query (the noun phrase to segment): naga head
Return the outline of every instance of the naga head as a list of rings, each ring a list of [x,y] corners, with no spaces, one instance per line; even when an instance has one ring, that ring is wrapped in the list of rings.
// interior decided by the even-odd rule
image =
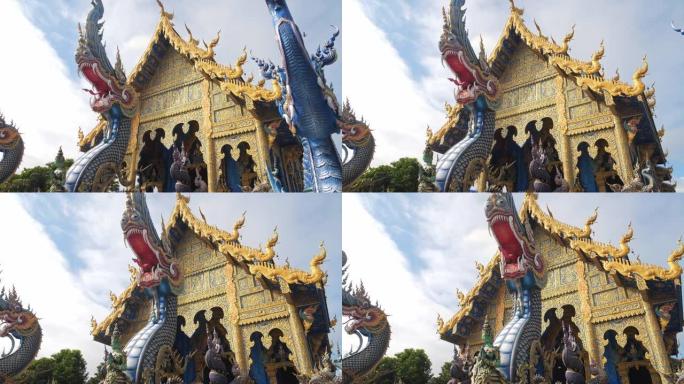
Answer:
[[[273,19],[277,27],[278,20],[282,19],[289,20],[293,20],[292,16],[285,0],[266,0],[266,3],[271,14]]]
[[[151,288],[159,285],[164,278],[168,278],[172,286],[179,286],[181,277],[178,267],[169,255],[167,249],[159,238],[152,222],[146,203],[144,194],[140,193],[128,194],[126,209],[121,220],[121,225],[126,243],[131,247],[135,255],[134,262],[139,266],[138,283],[144,288]]]
[[[444,26],[439,45],[443,61],[453,73],[455,78],[450,80],[457,85],[456,98],[457,102],[464,105],[474,102],[478,97],[483,95],[490,101],[494,101],[498,95],[499,87],[497,78],[490,73],[490,69],[482,45],[479,58],[475,53],[469,39],[465,26],[465,0],[451,0],[449,14],[443,9]]]
[[[23,306],[21,300],[13,287],[8,293],[3,289],[0,293],[0,337],[7,337],[20,338],[23,336],[27,336],[36,330],[38,326],[38,320],[36,316],[29,307],[27,310]]]
[[[501,274],[506,279],[518,279],[524,277],[530,269],[538,275],[543,274],[543,262],[541,256],[536,252],[533,237],[530,229],[522,224],[515,207],[512,193],[494,193],[489,197],[485,209],[485,213],[489,228],[498,243],[501,256]]]
[[[102,29],[104,24],[100,22],[104,14],[104,7],[101,0],[91,0],[93,9],[89,12],[84,31],[79,24],[79,43],[75,57],[79,72],[85,77],[92,86],[92,90],[86,90],[92,95],[91,107],[95,112],[105,113],[112,109],[115,105],[119,105],[127,116],[133,116],[136,107],[137,99],[135,90],[127,84],[126,76],[118,52],[115,66],[112,65],[107,55],[102,39],[103,34]]]
[[[17,128],[12,124],[5,121],[3,116],[0,113],[0,152],[12,150],[16,148],[21,141],[21,137],[19,132]]]
[[[353,334],[357,332],[364,334],[371,333],[375,333],[386,326],[387,322],[387,317],[383,310],[378,307],[371,304],[369,299],[365,292],[361,293],[362,290],[357,289],[353,294],[354,299],[353,303],[343,304],[343,315],[350,318],[345,325],[344,329],[349,334]]]
[[[345,145],[353,149],[365,145],[371,138],[371,131],[368,125],[364,120],[365,119],[358,120],[348,100],[343,106],[342,112],[338,121],[338,125],[342,135],[342,140]]]

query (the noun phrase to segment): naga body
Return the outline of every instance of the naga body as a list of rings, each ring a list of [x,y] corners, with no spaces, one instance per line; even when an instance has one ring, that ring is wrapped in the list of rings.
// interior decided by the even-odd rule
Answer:
[[[102,39],[102,18],[104,14],[104,7],[101,0],[92,0],[93,9],[89,12],[84,30],[80,29],[79,43],[75,57],[79,72],[92,85],[90,106],[93,110],[102,115],[107,122],[107,129],[101,142],[77,159],[67,173],[64,189],[71,192],[84,191],[104,191],[120,173],[123,160],[130,139],[131,119],[137,108],[137,98],[135,90],[128,85],[119,54],[113,67],[107,55]]]
[[[2,156],[0,159],[0,183],[7,181],[17,170],[22,160],[24,151],[24,144],[18,130],[14,125],[5,121],[4,116],[0,115],[0,153]]]
[[[485,212],[489,227],[499,246],[500,260],[500,271],[509,289],[514,295],[514,315],[497,336],[493,344],[500,353],[499,370],[510,382],[527,378],[517,378],[520,367],[529,362],[530,351],[534,341],[541,337],[541,295],[540,282],[543,278],[544,264],[542,257],[536,250],[531,228],[520,221],[511,193],[497,193],[490,196],[486,205]]]
[[[465,25],[465,0],[451,0],[449,14],[444,10],[444,23],[443,32],[439,45],[443,61],[453,73],[456,79],[450,79],[456,86],[456,101],[464,107],[462,113],[470,120],[467,134],[437,161],[435,183],[439,191],[467,191],[484,169],[494,138],[496,99],[499,93],[498,79],[492,74],[483,49],[477,57],[469,40]]]
[[[346,285],[346,256],[343,252],[343,272],[345,276],[343,280],[343,296],[342,300],[343,316],[349,318],[344,328],[348,334],[357,336],[360,341],[367,340],[365,344],[361,342],[359,348],[351,352],[342,358],[343,383],[348,384],[357,382],[372,371],[377,365],[385,354],[388,348],[391,334],[390,326],[384,311],[376,305],[372,304],[370,298],[363,287],[352,288],[351,284]]]
[[[160,239],[155,229],[146,204],[144,194],[140,193],[129,194],[127,201],[127,206],[122,218],[121,225],[126,243],[132,250],[135,256],[134,260],[138,266],[137,281],[138,286],[152,299],[153,305],[147,324],[136,334],[130,339],[124,349],[126,357],[126,375],[134,382],[140,382],[144,373],[154,369],[158,353],[163,346],[170,346],[174,344],[177,327],[177,298],[176,293],[180,286],[182,280],[181,275],[172,252],[168,236],[165,231]]]
[[[278,79],[283,89],[283,96],[277,103],[281,114],[290,127],[291,132],[297,137],[303,148],[304,191],[323,192],[341,192],[343,185],[348,185],[368,167],[374,150],[374,141],[366,124],[342,113],[332,87],[328,85],[323,68],[337,61],[337,53],[334,45],[340,31],[336,31],[323,47],[319,47],[314,55],[310,55],[305,46],[302,34],[294,20],[285,0],[266,0],[275,28],[276,38],[282,57],[282,67],[263,60],[256,60],[263,76],[267,79]],[[354,152],[354,156],[343,164],[331,136],[342,131],[343,143]],[[271,180],[272,188],[277,191],[282,188],[277,181]]]
[[[23,371],[34,359],[39,351],[42,340],[42,331],[38,319],[30,308],[25,309],[19,297],[14,289],[7,292],[3,288],[0,292],[0,338],[7,338],[10,342],[10,349],[0,354],[0,383],[11,382],[11,379]]]

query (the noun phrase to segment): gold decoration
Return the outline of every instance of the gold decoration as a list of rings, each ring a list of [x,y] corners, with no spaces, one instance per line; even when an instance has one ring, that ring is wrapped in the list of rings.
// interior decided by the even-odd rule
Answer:
[[[125,291],[121,294],[114,307],[112,312],[101,322],[94,327],[92,327],[91,331],[91,335],[96,336],[102,333],[105,334],[109,331],[110,326],[122,315],[125,310],[127,302],[132,296],[134,292],[137,287],[137,281],[133,281]],[[91,326],[93,323],[91,320]]]
[[[572,249],[579,250],[588,255],[593,254],[597,255],[598,257],[605,258],[611,257],[616,258],[622,258],[627,256],[630,251],[629,243],[633,237],[633,229],[630,223],[627,231],[620,240],[620,247],[619,249],[609,244],[605,244],[588,239],[584,239],[570,240],[570,246]]]
[[[579,87],[586,87],[599,94],[605,92],[611,96],[637,96],[643,93],[645,89],[645,85],[642,80],[648,72],[648,63],[645,56],[642,65],[642,66],[636,70],[632,76],[633,84],[631,86],[614,79],[610,80],[607,80],[595,75],[589,76],[579,76],[574,79]]]
[[[672,280],[679,279],[682,273],[682,267],[678,264],[684,254],[684,243],[680,240],[676,249],[669,255],[667,262],[669,269],[658,266],[646,264],[633,264],[627,260],[621,259],[614,261],[604,261],[602,264],[607,271],[615,271],[625,276],[635,275],[647,280]]]
[[[559,236],[566,238],[588,238],[591,234],[591,227],[595,222],[599,213],[596,211],[588,218],[583,228],[574,227],[556,220],[551,216],[543,212],[537,203],[537,195],[528,192],[525,197],[521,211],[525,211],[547,230]]]
[[[288,266],[277,267],[272,263],[262,262],[258,262],[249,266],[250,273],[260,275],[269,280],[276,282],[281,279],[290,284],[325,284],[328,275],[320,268],[327,256],[327,252],[323,244],[321,244],[319,252],[310,262],[310,272],[306,272],[288,267]]]

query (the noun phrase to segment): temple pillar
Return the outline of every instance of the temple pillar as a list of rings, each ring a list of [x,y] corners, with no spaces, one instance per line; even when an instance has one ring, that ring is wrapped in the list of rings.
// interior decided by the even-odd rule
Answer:
[[[266,135],[262,126],[263,122],[255,119],[254,121],[256,132],[256,138],[257,148],[254,149],[256,153],[254,156],[257,167],[258,180],[263,183],[268,181],[267,175],[270,152]]]
[[[129,169],[128,181],[131,188],[135,188],[136,174],[138,162],[138,156],[137,139],[140,122],[140,111],[131,119],[131,130],[129,143],[127,149],[127,153],[131,153],[131,161],[127,165]]]
[[[561,149],[560,156],[563,166],[563,175],[570,186],[574,186],[575,174],[575,169],[572,152],[573,148],[571,148],[570,139],[568,132],[568,120],[566,107],[567,103],[565,91],[565,81],[562,75],[558,75],[555,80],[556,94],[556,109],[558,117],[558,125],[560,126],[561,144]]]
[[[614,128],[617,147],[616,149],[619,162],[619,169],[620,175],[624,182],[627,183],[635,177],[633,170],[628,142],[626,133],[619,116],[613,104],[610,108],[613,115]]]
[[[203,92],[202,99],[202,117],[203,121],[202,126],[204,126],[206,130],[207,144],[207,168],[208,190],[210,192],[214,192],[218,189],[216,187],[218,174],[216,164],[216,152],[213,140],[213,127],[211,115],[211,84],[209,80],[205,79],[202,82],[202,88]]]
[[[600,362],[602,358],[600,350],[599,342],[596,336],[596,332],[592,320],[592,312],[591,301],[588,282],[586,272],[586,267],[585,262],[581,259],[576,260],[576,270],[578,281],[578,291],[580,302],[580,306],[581,320],[585,329],[585,336],[582,340],[589,355],[590,361],[595,361]]]
[[[658,319],[648,297],[648,293],[647,289],[638,289],[641,296],[641,302],[645,314],[647,331],[651,349],[649,353],[651,361],[656,370],[659,374],[663,383],[668,382],[666,376],[672,374],[672,371],[660,326]],[[637,286],[642,285],[637,282]],[[643,284],[645,286],[645,281]]]
[[[249,371],[249,353],[245,345],[245,340],[242,328],[239,324],[239,309],[236,284],[235,279],[235,267],[230,260],[226,264],[225,268],[226,280],[226,289],[228,305],[228,319],[230,323],[231,343],[232,348],[235,354],[235,357],[243,375],[247,375]]]
[[[308,344],[305,337],[306,333],[300,320],[296,307],[288,301],[288,307],[290,328],[292,331],[293,348],[297,351],[297,368],[300,374],[305,374],[309,375],[313,372],[313,368],[309,351]]]

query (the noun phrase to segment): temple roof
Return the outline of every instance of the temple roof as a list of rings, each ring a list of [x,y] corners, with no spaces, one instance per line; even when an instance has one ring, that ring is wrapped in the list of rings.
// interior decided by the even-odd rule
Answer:
[[[519,213],[520,218],[524,221],[533,220],[551,234],[560,238],[571,249],[577,252],[587,260],[595,260],[605,272],[631,280],[640,280],[646,283],[667,282],[679,282],[682,272],[679,262],[684,255],[684,243],[680,240],[676,249],[670,255],[667,260],[668,269],[659,266],[630,261],[628,255],[631,251],[629,244],[633,237],[633,231],[631,224],[620,240],[620,246],[616,247],[612,245],[591,240],[591,227],[597,218],[597,210],[588,218],[583,228],[572,226],[561,222],[553,217],[549,210],[547,214],[539,207],[536,194],[527,193]],[[501,279],[499,267],[500,254],[498,250],[491,261],[485,266],[478,266],[479,272],[479,277],[472,289],[466,295],[459,294],[460,310],[447,321],[438,316],[438,332],[443,338],[448,337],[457,327],[471,323],[480,316],[473,316],[477,302],[485,302],[493,299],[492,288],[498,288],[498,283]]]
[[[519,38],[523,43],[583,89],[590,90],[598,94],[606,94],[612,97],[635,97],[644,94],[646,88],[642,80],[648,72],[648,64],[645,57],[642,66],[636,70],[632,76],[633,85],[622,82],[618,77],[611,79],[604,78],[601,60],[605,54],[605,49],[603,41],[599,48],[592,56],[591,61],[585,61],[571,57],[569,53],[569,44],[574,36],[574,28],[563,38],[563,43],[559,45],[555,40],[544,35],[536,21],[534,23],[538,31],[536,34],[530,31],[523,19],[524,10],[515,6],[513,0],[509,0],[511,4],[510,15],[496,46],[490,55],[488,60],[493,72],[497,77],[501,76],[507,66],[510,48],[515,46],[512,42]],[[459,106],[447,107],[447,122],[434,134],[428,134],[428,145],[436,145],[454,128],[458,118]],[[651,90],[644,98],[649,100],[649,105],[655,104]]]
[[[228,259],[237,264],[242,264],[248,272],[258,279],[262,278],[278,285],[313,285],[319,288],[323,288],[327,281],[327,273],[320,268],[328,256],[325,247],[321,243],[319,251],[309,262],[310,272],[291,267],[288,262],[284,265],[277,265],[274,261],[276,254],[274,248],[278,242],[278,234],[276,230],[267,241],[265,249],[246,246],[240,243],[240,229],[245,225],[245,213],[234,224],[232,231],[225,231],[207,223],[200,209],[201,219],[195,216],[189,206],[189,198],[181,195],[177,194],[176,204],[167,224],[163,226],[163,233],[169,237],[173,246],[179,241],[183,233],[188,230],[205,242],[209,243]],[[139,292],[137,282],[134,277],[136,271],[134,267],[129,267],[131,274],[131,284],[118,297],[112,293],[112,311],[99,325],[93,318],[91,334],[96,337],[106,334],[110,331],[111,325],[125,313],[126,308]]]
[[[265,88],[265,80],[261,80],[255,83],[252,75],[245,79],[243,66],[247,60],[247,52],[246,47],[234,65],[224,65],[215,61],[215,49],[220,40],[220,33],[208,44],[204,42],[205,50],[199,46],[199,40],[194,38],[190,29],[185,26],[189,36],[187,41],[181,37],[175,29],[173,22],[174,14],[166,12],[161,0],[157,0],[161,10],[159,22],[145,51],[128,77],[128,84],[133,86],[139,92],[154,73],[159,60],[159,55],[165,54],[165,49],[167,45],[191,62],[195,69],[207,78],[216,82],[223,91],[239,98],[248,98],[254,101],[267,102],[272,102],[279,99],[282,95],[282,90],[277,79],[271,81],[272,89]],[[79,134],[79,148],[85,148],[104,130],[99,123],[95,128],[84,137],[82,133]]]

